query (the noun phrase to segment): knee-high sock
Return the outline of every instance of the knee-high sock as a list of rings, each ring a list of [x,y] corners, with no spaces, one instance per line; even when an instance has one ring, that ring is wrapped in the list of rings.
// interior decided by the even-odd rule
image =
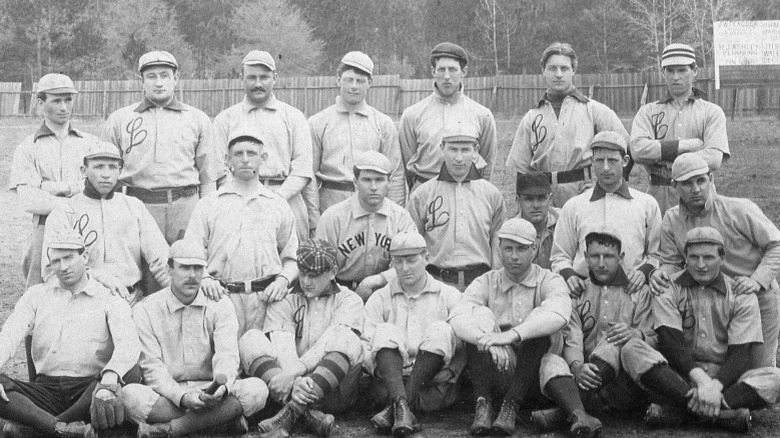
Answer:
[[[194,432],[218,425],[226,422],[243,414],[243,411],[240,402],[235,396],[230,395],[212,409],[205,409],[197,412],[189,411],[183,416],[170,421],[173,436],[176,437],[184,436]]]
[[[412,369],[408,383],[406,394],[409,401],[415,400],[420,391],[421,387],[435,376],[444,365],[444,357],[440,355],[427,351],[421,350],[416,357],[414,365]]]
[[[584,410],[583,404],[580,398],[579,391],[573,377],[569,376],[560,376],[552,379],[548,382],[545,388],[550,397],[567,415],[571,415],[575,410]]]
[[[656,395],[661,396],[673,404],[684,407],[687,406],[688,400],[687,394],[691,387],[689,383],[685,380],[667,364],[657,364],[640,377],[640,382],[648,389]]]
[[[550,342],[548,338],[537,338],[524,341],[516,349],[517,361],[515,369],[515,379],[510,387],[506,397],[521,404],[527,401],[526,399],[531,391],[539,386],[539,371],[541,363],[541,359],[549,348]]]
[[[466,344],[467,364],[472,385],[475,399],[482,397],[489,401],[492,400],[493,384],[497,379],[498,373],[496,366],[493,362],[489,352],[480,352],[474,344]]]
[[[17,392],[10,390],[7,394],[9,402],[0,401],[0,417],[26,425],[42,431],[53,433],[57,422],[57,418],[35,405],[31,400]]]
[[[88,386],[76,402],[63,412],[58,415],[57,416],[58,421],[67,423],[77,421],[82,421],[89,422],[90,418],[90,410],[92,399],[92,394],[98,382],[96,379],[90,386]]]
[[[743,382],[739,382],[726,389],[723,393],[724,398],[729,407],[733,409],[743,408],[754,409],[761,409],[767,407],[766,403],[758,394],[755,390]]]
[[[394,400],[399,397],[406,397],[406,393],[403,381],[403,360],[400,353],[397,349],[383,348],[377,353],[376,360],[377,364],[376,369],[376,375],[384,384],[388,393],[390,400]]]
[[[598,374],[602,381],[602,385],[606,385],[615,379],[616,375],[614,368],[609,364],[603,360],[599,358],[595,357],[590,362],[597,366],[599,370]]]
[[[281,373],[282,370],[277,360],[268,356],[262,356],[254,360],[250,368],[250,373],[253,377],[257,377],[267,384],[273,377]]]
[[[346,376],[349,370],[350,366],[348,357],[344,354],[339,352],[331,352],[326,354],[320,363],[310,375],[315,384],[315,386],[318,390],[318,399],[320,399],[334,390]]]

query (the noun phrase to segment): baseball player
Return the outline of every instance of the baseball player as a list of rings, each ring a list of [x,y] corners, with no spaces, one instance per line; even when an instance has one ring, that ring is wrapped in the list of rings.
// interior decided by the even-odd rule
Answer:
[[[216,181],[226,174],[221,152],[216,145],[208,116],[200,110],[181,102],[176,98],[175,89],[179,79],[178,64],[173,55],[164,51],[153,51],[140,56],[138,66],[144,96],[142,102],[119,109],[110,115],[104,127],[103,138],[119,147],[124,163],[119,181],[127,187],[127,194],[141,200],[154,218],[169,245],[182,237],[199,196],[203,198],[216,190]]]
[[[392,239],[399,232],[416,230],[415,224],[405,209],[386,197],[394,167],[388,158],[376,151],[368,151],[356,157],[354,164],[355,185],[358,191],[348,199],[340,202],[324,212],[317,227],[316,237],[329,242],[338,248],[338,263],[340,267],[335,281],[355,291],[365,300],[377,289],[388,284],[387,274],[382,274],[389,269],[390,261],[389,250]]]
[[[425,239],[415,231],[398,233],[393,240],[390,248],[391,262],[398,277],[374,294],[366,302],[365,351],[364,366],[372,377],[371,397],[386,406],[370,420],[378,433],[404,437],[418,430],[420,426],[412,410],[427,412],[439,410],[452,405],[457,399],[457,381],[465,366],[465,354],[452,328],[447,322],[461,298],[457,290],[436,280],[424,270],[428,257]]]
[[[47,220],[44,241],[45,245],[65,228],[76,229],[85,241],[88,267],[92,269],[93,276],[98,272],[104,277],[109,276],[113,278],[99,280],[104,284],[116,284],[115,289],[132,304],[143,297],[142,263],[147,263],[157,283],[166,286],[170,283],[166,267],[168,255],[168,246],[162,233],[149,212],[138,199],[114,191],[122,168],[123,162],[118,150],[112,143],[96,142],[87,150],[81,170],[85,178],[84,191],[70,199],[67,205],[54,209]],[[48,256],[42,260],[44,278],[50,273],[48,265]]]
[[[249,427],[245,416],[250,416],[264,407],[268,392],[267,385],[257,378],[236,379],[240,367],[237,337],[238,325],[232,304],[225,300],[215,301],[208,299],[199,289],[206,261],[205,251],[199,243],[181,239],[171,246],[168,268],[171,279],[170,286],[144,300],[134,307],[133,316],[142,345],[140,361],[144,384],[132,384],[123,388],[121,397],[129,417],[139,425],[137,436],[141,438],[178,437],[223,424],[220,433],[246,433]],[[214,380],[219,374],[223,381]]]
[[[561,356],[553,356],[550,365],[565,373],[567,369],[571,372],[580,391],[580,397],[587,412],[596,416],[603,411],[625,411],[647,406],[644,393],[623,369],[621,362],[621,349],[630,339],[640,339],[654,347],[656,343],[651,310],[652,296],[647,285],[638,293],[630,295],[624,292],[629,281],[621,265],[623,257],[620,232],[615,227],[608,225],[602,228],[596,228],[586,235],[586,255],[589,271],[585,292],[579,297],[572,300],[572,313],[567,325],[563,330],[564,345]],[[566,415],[562,409],[532,411],[532,420],[545,431],[563,427],[566,423]]]
[[[214,126],[218,141],[224,153],[228,153],[227,146],[231,138],[236,138],[235,132],[250,129],[259,130],[259,134],[265,144],[267,157],[257,174],[265,186],[272,191],[277,193],[288,202],[294,213],[298,239],[305,239],[316,224],[309,221],[306,207],[301,192],[313,178],[312,165],[312,139],[306,119],[301,111],[283,102],[277,100],[273,93],[277,75],[275,61],[269,52],[254,50],[246,55],[242,62],[242,77],[246,93],[243,101],[221,112],[214,120]]]
[[[751,366],[751,350],[761,343],[762,339],[758,301],[754,294],[736,293],[736,281],[722,271],[727,253],[723,237],[715,228],[705,226],[694,228],[687,232],[683,251],[686,262],[686,269],[674,275],[666,291],[652,300],[652,307],[658,339],[658,351],[635,339],[623,347],[624,365],[631,376],[663,402],[649,405],[644,421],[651,427],[670,427],[681,424],[690,414],[721,427],[738,432],[746,432],[750,427],[750,410],[768,407],[780,400],[780,371],[773,366],[763,367]]]
[[[705,100],[706,93],[692,86],[698,72],[694,50],[688,45],[676,43],[666,47],[662,53],[661,68],[668,89],[664,99],[641,106],[633,121],[630,146],[632,155],[636,162],[644,165],[650,175],[649,193],[655,197],[663,214],[678,203],[678,198],[670,179],[671,166],[677,156],[687,153],[693,153],[704,159],[712,171],[716,170],[730,157],[725,114],[719,106]]]
[[[495,120],[491,111],[463,94],[463,79],[468,71],[468,58],[465,50],[460,46],[446,41],[434,47],[430,56],[431,71],[434,79],[434,89],[431,95],[404,110],[400,120],[399,135],[401,151],[407,179],[410,189],[426,181],[438,176],[443,160],[439,146],[446,131],[462,124],[460,129],[477,139],[479,154],[474,162],[482,177],[488,180],[492,173],[497,150],[497,133]]]
[[[540,64],[548,88],[538,104],[526,113],[517,129],[512,146],[506,161],[506,167],[523,174],[534,170],[544,172],[552,182],[553,206],[560,208],[568,200],[592,186],[596,176],[592,168],[590,145],[595,134],[605,131],[614,131],[628,140],[628,134],[618,116],[607,106],[583,95],[572,83],[578,64],[577,55],[569,44],[554,42],[543,51]]]
[[[124,416],[124,407],[120,399],[120,382],[138,381],[130,372],[138,360],[140,347],[128,304],[86,274],[86,256],[83,241],[75,230],[65,229],[50,240],[47,252],[50,264],[57,279],[33,286],[24,293],[0,331],[0,367],[13,357],[20,342],[28,335],[32,335],[33,358],[38,374],[34,380],[28,383],[0,374],[0,417],[6,420],[2,432],[3,436],[97,437],[96,430],[122,424]]]
[[[309,183],[310,189],[303,194],[311,193],[310,199],[306,199],[309,206],[310,223],[317,224],[320,214],[330,207],[351,197],[355,189],[353,167],[355,160],[362,152],[377,151],[385,155],[391,162],[390,181],[387,190],[387,197],[401,206],[405,205],[406,188],[396,125],[392,119],[366,103],[366,95],[371,85],[374,63],[365,53],[354,51],[343,56],[337,72],[337,81],[340,91],[335,104],[312,116],[309,120],[312,138],[314,173],[316,178]]]
[[[532,263],[546,269],[550,269],[550,257],[556,224],[560,215],[560,209],[552,206],[552,190],[550,181],[544,173],[532,171],[524,174],[517,173],[516,187],[517,201],[521,212],[518,216],[534,225],[537,232],[537,254]]]
[[[500,263],[498,255],[498,241],[496,232],[505,219],[505,202],[499,190],[481,176],[474,163],[478,155],[479,141],[475,136],[454,130],[445,133],[440,146],[444,160],[437,178],[424,183],[410,195],[408,209],[420,233],[425,237],[430,255],[430,263],[426,268],[434,277],[463,291],[474,279]]]
[[[289,432],[300,418],[309,431],[319,436],[329,437],[334,424],[334,416],[321,412],[340,413],[350,408],[357,398],[358,382],[361,372],[363,347],[359,337],[363,329],[364,313],[362,300],[353,292],[335,282],[338,269],[336,247],[317,238],[301,242],[297,252],[299,278],[292,291],[284,299],[269,306],[263,331],[252,329],[242,337],[240,343],[243,366],[247,374],[261,378],[269,387],[272,399],[284,405],[276,415],[259,423],[258,430],[263,433],[281,430]]]
[[[636,293],[646,282],[646,278],[657,265],[656,255],[658,247],[661,217],[657,202],[651,196],[628,187],[622,173],[629,160],[625,139],[621,133],[605,131],[594,136],[591,145],[592,153],[591,157],[592,169],[596,176],[596,183],[594,187],[573,198],[563,206],[556,228],[551,257],[552,270],[561,274],[566,280],[572,293],[578,295],[584,292],[588,270],[585,255],[585,237],[590,228],[619,223],[622,247],[625,254],[622,265],[629,279],[628,293]]]
[[[207,296],[216,299],[227,293],[234,305],[239,324],[238,337],[251,328],[262,329],[268,303],[284,299],[290,285],[297,277],[295,254],[298,244],[293,214],[288,204],[278,192],[274,192],[264,186],[256,176],[268,157],[269,149],[254,131],[235,131],[229,143],[227,161],[231,170],[232,178],[218,190],[215,195],[202,199],[195,208],[185,236],[199,243],[207,249],[208,261],[202,286]]]
[[[755,203],[747,199],[721,196],[716,193],[712,181],[712,175],[708,163],[696,154],[683,154],[676,159],[672,167],[671,178],[680,198],[680,204],[668,210],[661,226],[659,250],[660,268],[651,275],[650,287],[659,294],[669,285],[672,274],[684,268],[685,261],[684,248],[686,233],[695,227],[708,226],[717,229],[727,242],[729,248],[722,267],[723,272],[734,279],[734,291],[738,294],[756,294],[760,308],[763,343],[752,348],[753,367],[774,366],[780,326],[777,304],[778,285],[776,278],[780,272],[780,231]]]
[[[572,311],[567,286],[561,277],[532,263],[536,249],[536,229],[527,221],[519,217],[506,220],[498,232],[503,267],[485,274],[475,280],[467,289],[450,322],[459,338],[467,343],[468,364],[476,401],[475,418],[470,428],[471,433],[478,436],[490,434],[511,435],[515,432],[518,407],[538,406],[553,401],[565,411],[567,417],[571,419],[571,432],[578,437],[595,437],[601,428],[600,421],[586,413],[578,396],[575,382],[565,365],[562,371],[551,366],[552,352],[560,351],[560,331],[566,324]],[[503,396],[500,412],[494,417],[493,394]]]

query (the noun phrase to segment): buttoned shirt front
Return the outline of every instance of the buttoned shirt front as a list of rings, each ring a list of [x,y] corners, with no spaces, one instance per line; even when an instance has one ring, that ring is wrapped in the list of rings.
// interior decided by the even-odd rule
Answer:
[[[5,365],[28,334],[32,336],[32,358],[38,374],[50,376],[85,377],[96,376],[105,371],[113,371],[121,377],[135,365],[139,358],[140,346],[133,322],[129,305],[90,277],[84,288],[76,294],[61,287],[58,279],[52,277],[50,281],[36,285],[27,290],[16,304],[13,311],[3,325],[0,335],[0,366]]]
[[[208,184],[213,182],[225,175],[224,154],[217,146],[208,116],[200,110],[180,102],[175,99],[164,107],[158,107],[145,99],[139,104],[134,104],[120,109],[111,114],[105,124],[102,137],[116,145],[120,149],[124,162],[120,182],[128,186],[150,190]]]
[[[223,186],[214,194],[200,200],[193,211],[185,236],[202,244],[207,250],[208,258],[207,273],[216,278],[240,281],[263,278],[282,273],[289,281],[295,277],[295,272],[283,272],[283,262],[295,259],[298,243],[292,211],[287,202],[278,195],[261,185],[253,196],[245,198],[238,193],[231,182]]]
[[[223,373],[228,379],[229,389],[239,372],[239,356],[237,340],[238,326],[233,305],[229,300],[212,301],[199,292],[192,304],[184,305],[168,287],[147,297],[134,307],[133,316],[142,345],[140,365],[146,385],[178,406],[187,389],[178,382],[211,380],[216,373]]]
[[[536,241],[538,249],[535,257],[533,263],[538,265],[543,268],[550,269],[550,259],[556,225],[560,214],[560,209],[550,206],[548,210],[546,226],[537,235]]]
[[[350,281],[359,281],[368,276],[377,274],[389,268],[390,260],[389,251],[393,236],[402,231],[416,231],[416,227],[407,211],[389,199],[384,199],[382,207],[376,213],[369,213],[362,208],[357,193],[350,198],[335,205],[324,212],[317,227],[316,237],[331,243],[338,249],[337,260],[340,267],[337,277],[341,280]]]
[[[655,297],[652,301],[652,305],[656,328],[664,326],[683,332],[686,347],[691,350],[694,360],[707,371],[706,364],[721,365],[725,362],[728,346],[763,342],[758,300],[755,294],[735,294],[733,290],[733,279],[722,274],[709,285],[699,285],[687,271],[683,271],[673,277],[671,285],[662,295]]]

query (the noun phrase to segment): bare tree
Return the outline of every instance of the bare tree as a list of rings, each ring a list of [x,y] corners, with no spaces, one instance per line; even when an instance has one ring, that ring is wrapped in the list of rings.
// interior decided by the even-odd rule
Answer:
[[[682,28],[684,24],[681,19],[682,10],[681,5],[682,0],[628,0],[629,6],[629,12],[628,19],[631,24],[642,37],[648,54],[648,62],[645,68],[657,68],[660,64],[661,53],[664,47],[682,36]]]
[[[689,25],[686,39],[694,43],[694,47],[699,50],[702,61],[702,66],[706,66],[710,63],[708,58],[713,49],[713,22],[720,21],[747,20],[752,17],[753,11],[747,7],[739,0],[682,0],[682,13]]]

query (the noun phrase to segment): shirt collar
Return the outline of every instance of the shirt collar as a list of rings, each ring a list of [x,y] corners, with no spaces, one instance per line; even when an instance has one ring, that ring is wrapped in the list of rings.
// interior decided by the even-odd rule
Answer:
[[[368,105],[365,100],[362,101],[354,107],[350,107],[345,104],[341,96],[336,96],[336,103],[337,111],[344,113],[348,113],[351,112],[365,116],[368,116]]]
[[[459,101],[463,96],[464,86],[462,82],[459,87],[459,90],[450,97],[445,97],[440,94],[438,87],[434,81],[434,89],[433,94],[436,99],[440,102],[447,103],[455,103]]]
[[[692,102],[699,99],[706,97],[707,93],[693,86],[691,95],[688,97],[687,101]],[[667,92],[664,98],[658,101],[658,103],[665,104],[674,101],[674,97],[667,91]]]
[[[335,280],[331,281],[329,289],[320,296],[327,296],[334,295],[341,292],[341,287],[337,284]],[[298,294],[305,297],[305,295],[300,284],[299,280],[296,279],[293,284],[290,293]]]
[[[474,164],[472,164],[466,177],[462,182],[464,183],[483,178],[481,174]],[[446,167],[446,164],[442,164],[437,180],[441,181],[450,182],[457,182],[451,175]]]
[[[439,293],[441,290],[441,284],[433,278],[431,274],[426,273],[426,283],[423,289],[418,296],[427,293]],[[391,295],[406,294],[401,286],[398,278],[396,277],[390,284],[390,291]]]
[[[597,286],[625,286],[629,284],[629,281],[625,272],[622,266],[618,266],[618,270],[614,276],[608,281],[603,283],[599,281],[595,278],[589,269],[589,276],[592,283]]]
[[[589,103],[589,98],[580,92],[576,87],[572,87],[572,89],[568,92],[566,94],[567,97],[570,96],[582,103]],[[548,97],[549,89],[547,89],[538,103],[536,107],[541,107],[550,101]]]
[[[516,282],[510,278],[505,268],[501,268],[501,292],[507,292],[516,285],[521,285],[525,287],[532,288],[537,286],[539,280],[540,266],[533,264],[525,277],[518,282]]]
[[[165,299],[166,305],[169,313],[173,313],[185,307],[191,306],[194,307],[206,307],[208,300],[204,295],[204,294],[199,291],[192,303],[188,305],[183,304],[173,293],[170,286],[162,291],[157,293],[166,293]]]
[[[55,134],[46,124],[44,121],[39,128],[38,128],[34,134],[33,142],[37,141],[40,137],[49,136],[54,136]],[[83,134],[78,130],[74,128],[72,124],[69,124],[68,131],[69,134],[73,134],[79,137],[83,138]]]
[[[233,194],[239,196],[241,196],[235,187],[233,180],[223,185],[217,192],[217,197],[227,194]],[[269,189],[262,184],[260,184],[257,189],[256,196],[262,196],[268,198],[274,198],[274,192]]]
[[[276,99],[274,94],[272,94],[265,103],[261,105],[257,105],[253,103],[245,96],[242,102],[242,108],[245,114],[255,110],[260,109],[267,109],[276,111],[278,108],[278,102]]]
[[[359,200],[357,192],[355,192],[350,199],[352,213],[354,218],[365,216],[371,214],[362,207]],[[389,217],[392,212],[390,208],[389,203],[387,198],[385,198],[382,205],[379,210],[374,213]]]
[[[547,221],[546,226],[547,229],[551,230],[556,226],[560,213],[561,209],[550,206],[548,209]]]
[[[72,295],[75,296],[82,293],[89,296],[94,298],[97,294],[106,287],[99,283],[90,276],[89,273],[85,272],[88,280],[83,289],[80,290],[76,293]],[[67,293],[72,293],[68,289],[63,287],[55,275],[52,278],[56,285],[56,287]]]
[[[164,108],[176,111],[184,111],[186,110],[182,104],[177,100],[175,93],[174,94],[172,100],[162,107]],[[140,103],[133,111],[140,113],[157,106],[145,97]]]
[[[681,274],[674,282],[683,287],[688,287],[705,286],[714,289],[721,294],[726,295],[727,293],[727,288],[724,275],[722,270],[715,279],[708,284],[704,285],[697,282],[687,270]]]
[[[114,194],[114,190],[112,190],[104,197],[97,191],[89,180],[86,177],[83,192],[83,194],[89,198],[98,200],[103,199],[112,199]]]
[[[601,199],[605,197],[607,193],[597,181],[594,186],[593,192],[590,201],[593,202]],[[624,179],[621,185],[614,193],[618,194],[627,199],[633,199],[630,193],[628,185]]]

